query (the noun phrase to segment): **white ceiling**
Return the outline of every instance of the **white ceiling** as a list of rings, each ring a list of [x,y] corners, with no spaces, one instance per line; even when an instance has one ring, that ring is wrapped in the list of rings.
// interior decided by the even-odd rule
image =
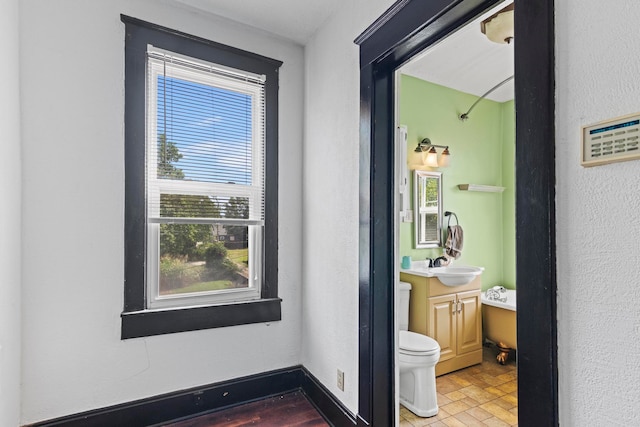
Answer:
[[[514,41],[510,45],[491,42],[480,30],[480,22],[488,16],[503,8],[506,4],[501,4],[496,8],[482,15],[475,20],[442,41],[424,52],[400,69],[401,73],[464,92],[480,96],[496,85],[514,74],[513,49]],[[486,97],[500,103],[514,98],[514,85],[512,80],[490,94]]]
[[[177,2],[199,10],[211,13],[267,31],[298,43],[304,45],[323,23],[336,9],[342,0],[207,0],[174,0]]]
[[[476,20],[453,34],[401,68],[403,73],[441,85],[479,96],[509,76],[513,75],[513,45],[497,44],[490,41],[480,31],[480,21],[511,2],[506,2],[481,16]],[[342,0],[173,0],[189,8],[210,13],[252,26],[304,45],[331,14],[339,7]],[[492,93],[487,98],[500,102],[513,99],[513,80]]]

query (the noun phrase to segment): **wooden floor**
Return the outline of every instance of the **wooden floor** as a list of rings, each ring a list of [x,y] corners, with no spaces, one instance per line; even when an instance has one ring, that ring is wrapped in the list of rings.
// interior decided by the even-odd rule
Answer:
[[[436,378],[436,388],[439,408],[439,412],[435,417],[421,418],[416,416],[404,407],[400,407],[400,427],[416,427],[429,426],[433,427],[456,426],[462,427],[487,426],[505,427],[510,426],[517,426],[518,420],[517,382],[516,363],[512,358],[503,366],[497,363],[495,357],[498,352],[494,347],[483,347],[483,363],[478,365],[447,374]]]
[[[400,411],[400,427],[445,426],[494,426],[498,427],[517,426],[518,419],[516,363],[512,358],[506,365],[499,365],[495,359],[497,351],[494,347],[484,347],[483,352],[483,363],[478,365],[438,377],[436,383],[439,411],[435,417],[423,418],[417,417],[407,409],[401,406]],[[229,427],[252,426],[278,427],[297,426],[330,426],[301,392],[294,392],[195,417],[165,424],[166,427],[208,427],[212,426]]]
[[[208,427],[212,426],[227,427],[252,426],[278,427],[293,426],[330,426],[301,392],[294,392],[283,395],[269,398],[189,419],[165,424],[168,427]]]

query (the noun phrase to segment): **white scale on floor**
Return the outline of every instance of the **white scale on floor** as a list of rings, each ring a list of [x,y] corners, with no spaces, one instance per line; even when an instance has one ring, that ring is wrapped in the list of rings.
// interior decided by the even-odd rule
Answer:
[[[626,161],[640,158],[640,113],[621,117],[604,121],[594,124],[582,127],[582,153],[581,164],[586,167],[600,165],[615,162]]]

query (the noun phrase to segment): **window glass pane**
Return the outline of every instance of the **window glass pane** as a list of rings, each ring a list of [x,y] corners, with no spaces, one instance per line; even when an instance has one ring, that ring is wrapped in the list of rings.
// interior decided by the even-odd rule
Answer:
[[[167,76],[159,74],[157,84],[158,178],[167,179],[181,179],[200,182],[229,183],[252,185],[252,146],[253,136],[252,95]]]
[[[179,294],[208,292],[229,289],[247,288],[249,272],[248,226],[226,226],[218,224],[160,224],[160,263],[159,292],[160,296]]]
[[[199,195],[165,194],[161,194],[160,217],[188,218],[220,218],[225,216],[223,214],[226,209],[227,204],[215,197]]]
[[[438,220],[438,214],[432,214],[426,213],[428,214],[423,214],[423,220],[422,222],[423,226],[422,235],[424,240],[434,241],[438,239],[438,226],[437,228]]]

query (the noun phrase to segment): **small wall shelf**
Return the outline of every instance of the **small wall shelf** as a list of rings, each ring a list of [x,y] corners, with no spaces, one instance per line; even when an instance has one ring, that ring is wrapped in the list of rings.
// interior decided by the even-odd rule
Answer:
[[[459,190],[464,191],[488,192],[503,192],[505,189],[505,187],[497,186],[486,185],[472,184],[459,184],[458,186]]]

